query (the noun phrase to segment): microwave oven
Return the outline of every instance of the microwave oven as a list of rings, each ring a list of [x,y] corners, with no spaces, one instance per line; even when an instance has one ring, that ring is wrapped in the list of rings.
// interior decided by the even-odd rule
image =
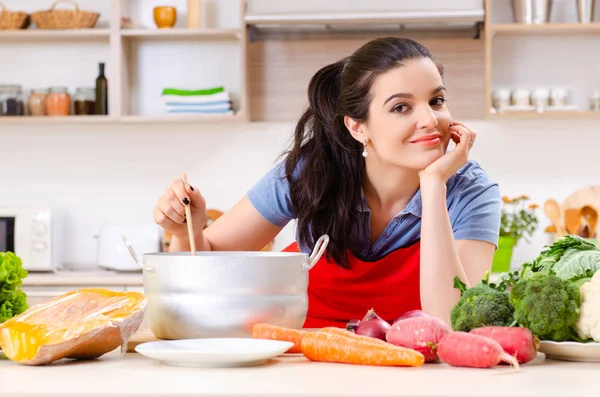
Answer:
[[[50,209],[38,208],[6,207],[0,207],[0,252],[12,252],[22,259],[24,269],[33,272],[53,272],[62,266],[59,239],[63,234],[59,229],[60,224],[57,214]]]

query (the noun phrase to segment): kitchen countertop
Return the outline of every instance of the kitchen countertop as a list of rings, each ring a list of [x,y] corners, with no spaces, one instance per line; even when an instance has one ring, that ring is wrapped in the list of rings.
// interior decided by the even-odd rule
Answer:
[[[29,272],[28,276],[23,280],[23,286],[34,286],[38,287],[43,286],[79,286],[83,285],[104,286],[143,286],[143,276],[142,272],[128,272],[100,271],[61,271],[51,273]]]
[[[22,397],[51,396],[105,397],[148,396],[156,397],[163,396],[292,396],[296,397],[359,396],[379,397],[390,396],[432,397],[598,397],[597,381],[591,376],[600,373],[600,363],[580,363],[545,360],[541,353],[536,360],[522,366],[520,373],[507,373],[513,370],[506,365],[490,369],[452,368],[444,364],[427,364],[419,368],[375,367],[341,364],[311,362],[299,355],[276,358],[261,366],[241,368],[189,368],[168,366],[135,353],[127,353],[122,360],[118,349],[96,360],[79,362],[65,361],[46,366],[35,367],[23,366],[8,360],[0,360],[0,396]]]

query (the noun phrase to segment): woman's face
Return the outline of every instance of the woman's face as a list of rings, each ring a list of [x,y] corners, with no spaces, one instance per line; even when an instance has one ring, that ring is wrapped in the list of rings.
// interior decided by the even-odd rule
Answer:
[[[368,140],[368,161],[373,160],[409,169],[422,170],[445,154],[450,138],[449,126],[451,125],[452,119],[445,102],[446,95],[441,76],[434,62],[428,58],[406,60],[402,65],[379,76],[372,85],[368,121],[362,125],[362,129]]]

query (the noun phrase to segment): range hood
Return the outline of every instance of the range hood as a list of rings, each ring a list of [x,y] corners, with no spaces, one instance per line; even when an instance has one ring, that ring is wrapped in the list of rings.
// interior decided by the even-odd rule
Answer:
[[[261,29],[268,28],[272,29],[303,28],[333,30],[337,29],[350,30],[358,30],[367,29],[376,30],[397,29],[406,25],[434,28],[463,27],[471,27],[483,22],[485,14],[483,0],[422,0],[418,1],[402,0],[303,0],[299,1],[289,0],[247,0],[245,22],[248,26]]]

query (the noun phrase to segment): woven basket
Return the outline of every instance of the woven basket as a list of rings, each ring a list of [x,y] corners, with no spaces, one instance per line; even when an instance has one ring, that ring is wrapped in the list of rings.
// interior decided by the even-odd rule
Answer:
[[[81,11],[77,3],[71,0],[60,0],[53,3],[52,7],[48,10],[44,11],[39,11],[31,14],[32,22],[36,24],[39,29],[70,29],[93,28],[96,24],[99,18],[100,14],[86,11]],[[75,10],[56,10],[55,8],[58,3],[70,3],[75,6]]]
[[[25,29],[29,26],[30,22],[30,17],[27,13],[23,12],[17,12],[7,11],[5,6],[0,1],[0,30],[6,30]]]

